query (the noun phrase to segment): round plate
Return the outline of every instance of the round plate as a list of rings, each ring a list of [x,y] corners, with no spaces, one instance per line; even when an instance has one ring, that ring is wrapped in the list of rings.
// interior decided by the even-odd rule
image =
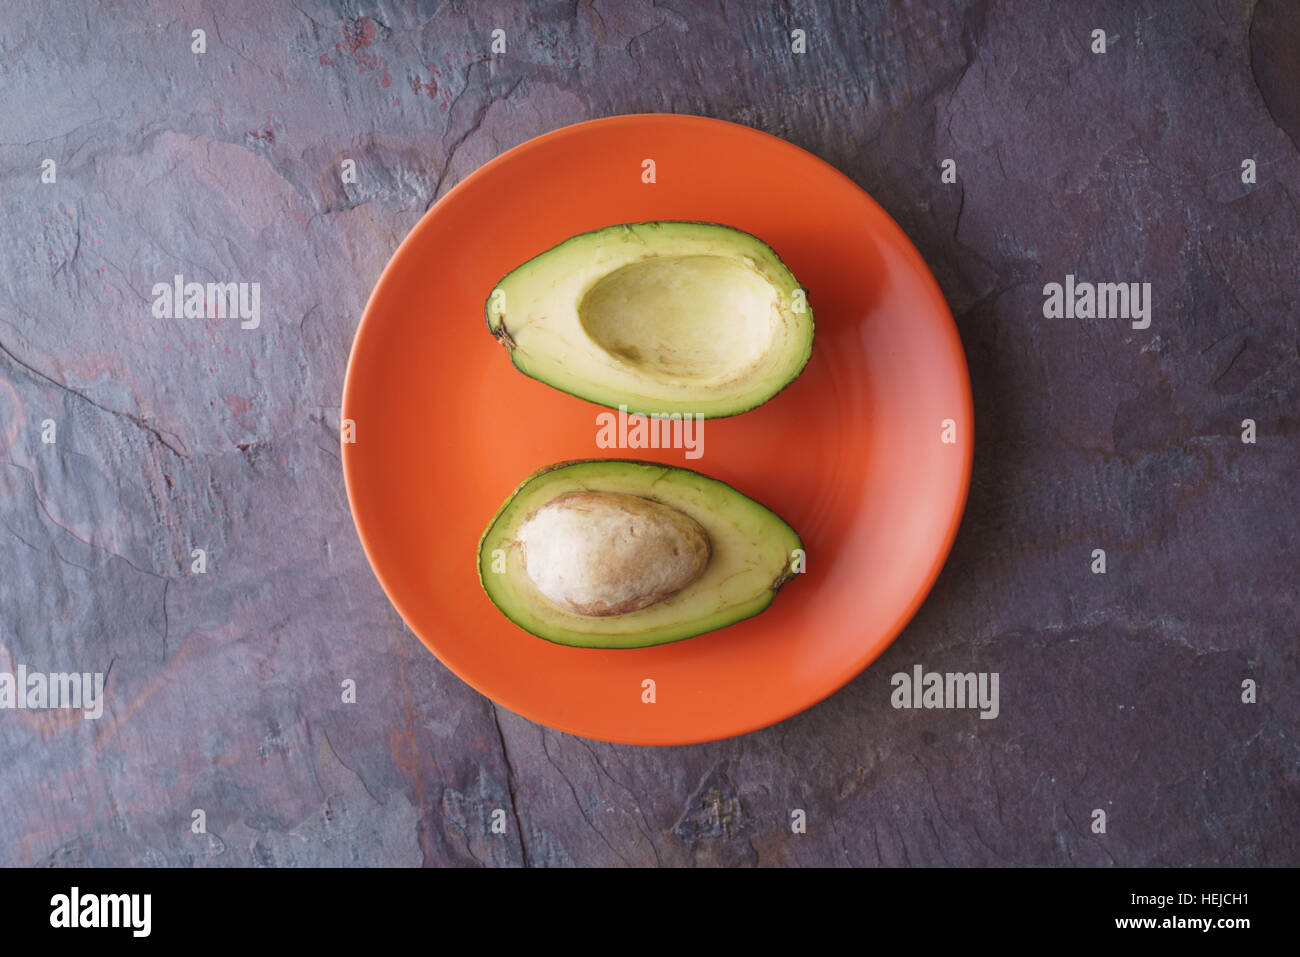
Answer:
[[[961,519],[972,463],[972,399],[961,343],[945,301],[920,255],[890,217],[846,176],[792,144],[746,127],[700,117],[654,114],[621,116],[569,126],[530,141],[491,161],[456,186],[423,217],[389,262],[367,306],[349,359],[341,415],[355,424],[355,440],[341,447],[348,495],[361,541],[382,587],[415,634],[454,673],[504,707],[545,725],[590,738],[633,744],[685,744],[727,737],[772,724],[812,705],[847,683],[883,651],[915,613],[939,573]],[[617,223],[675,219],[719,222],[753,233],[773,247],[807,289],[818,327],[811,361],[793,385],[753,412],[704,423],[702,457],[687,459],[684,450],[601,449],[596,444],[600,408],[521,375],[487,330],[483,306],[494,285],[508,270],[574,234]],[[485,526],[516,485],[540,467],[565,459],[638,458],[681,465],[721,479],[782,515],[804,538],[808,567],[756,618],[702,636],[649,649],[602,651],[554,645],[518,629],[489,602],[476,577],[476,547]],[[646,183],[644,160],[654,160],[654,183]],[[654,681],[654,703],[644,701],[646,678]]]

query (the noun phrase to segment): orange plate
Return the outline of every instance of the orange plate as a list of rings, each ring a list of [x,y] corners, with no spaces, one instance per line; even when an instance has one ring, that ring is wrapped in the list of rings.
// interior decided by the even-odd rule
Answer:
[[[488,163],[455,187],[424,216],[388,264],[367,306],[349,359],[341,415],[355,422],[355,443],[342,446],[347,491],[361,540],[381,585],[412,630],[449,669],[500,705],[545,725],[591,738],[634,744],[686,744],[746,733],[804,710],[846,684],[885,649],[920,606],[952,545],[967,494],[972,462],[972,399],[961,343],[945,301],[921,257],[892,219],[848,178],[812,155],[771,135],[699,116],[624,115],[578,124],[535,138]],[[758,410],[704,424],[703,458],[687,460],[682,450],[603,450],[595,445],[599,408],[517,373],[486,327],[483,305],[494,284],[515,265],[575,234],[611,224],[651,220],[709,220],[749,231],[774,247],[808,291],[818,324],[812,359],[794,384]],[[723,480],[782,515],[803,537],[809,566],[756,618],[702,636],[645,650],[601,651],[558,646],[525,633],[494,608],[476,580],[476,546],[490,518],[518,483],[539,467],[563,460],[595,457],[640,458],[685,466]],[[956,444],[941,442],[941,422],[954,420]],[[642,163],[654,159],[657,182],[642,183]],[[656,681],[656,701],[642,703],[642,681]]]

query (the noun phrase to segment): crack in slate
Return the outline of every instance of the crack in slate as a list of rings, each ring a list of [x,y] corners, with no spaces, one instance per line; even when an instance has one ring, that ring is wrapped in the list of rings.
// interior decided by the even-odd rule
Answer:
[[[492,717],[501,746],[503,758],[506,768],[507,787],[511,805],[511,809],[516,825],[520,845],[522,860],[525,867],[531,867],[524,831],[518,811],[513,766],[510,761],[506,742],[500,725],[496,703],[489,701]]]
[[[48,383],[81,399],[97,409],[117,417],[125,419],[144,431],[179,458],[188,458],[187,453],[183,452],[167,440],[159,429],[152,426],[141,417],[126,411],[112,409],[97,402],[84,393],[41,372],[21,359],[0,341],[0,350],[16,364],[25,370],[32,376]]]

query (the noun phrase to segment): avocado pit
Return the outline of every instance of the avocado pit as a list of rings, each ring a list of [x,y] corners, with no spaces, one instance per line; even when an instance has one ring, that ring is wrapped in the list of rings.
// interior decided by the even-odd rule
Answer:
[[[656,604],[699,579],[709,562],[713,549],[708,534],[698,522],[681,511],[649,498],[623,493],[581,491],[562,494],[533,511],[520,526],[516,539],[522,548],[525,573],[538,591],[555,605],[580,616],[601,617],[621,615]]]

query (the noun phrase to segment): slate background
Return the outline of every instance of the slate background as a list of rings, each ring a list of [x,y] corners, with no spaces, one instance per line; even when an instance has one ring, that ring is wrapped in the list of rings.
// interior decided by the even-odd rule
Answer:
[[[1289,2],[1107,3],[692,4],[208,3],[58,5],[26,0],[6,5],[0,53],[0,668],[108,671],[106,714],[96,723],[69,713],[0,711],[0,862],[11,865],[602,864],[1298,865],[1297,618],[1300,233],[1300,6]],[[947,567],[917,618],[875,666],[830,700],[773,728],[728,742],[644,750],[575,739],[497,709],[445,670],[404,628],[368,569],[349,517],[337,455],[338,404],[346,356],[363,304],[391,252],[431,203],[476,166],[526,139],[574,121],[637,110],[697,113],[752,125],[807,148],[850,175],[896,217],[929,261],[954,310],[971,365],[978,434],[969,509]],[[919,662],[932,669],[999,671],[1002,716],[891,710],[888,676]],[[150,287],[179,271],[191,278],[263,281],[263,325],[152,319]],[[1121,321],[1043,320],[1041,286],[1070,272],[1095,281],[1151,281],[1156,308],[1145,333]],[[208,548],[209,574],[189,574],[191,546]],[[357,679],[362,703],[340,704],[341,678]],[[506,29],[508,55],[488,58],[489,33]],[[491,809],[508,809],[509,834],[488,833]],[[808,834],[789,834],[790,809],[807,810]],[[1092,548],[1108,550],[1108,575],[1089,573]],[[939,182],[942,158],[957,159],[958,185]],[[791,55],[787,33],[807,30],[808,53]],[[340,183],[342,158],[357,159],[359,183]],[[206,810],[208,835],[190,834],[191,809]],[[1239,702],[1245,677],[1259,681],[1259,703]],[[57,184],[39,183],[43,158],[57,160]],[[207,30],[207,53],[190,53],[191,29]],[[1090,833],[1091,809],[1107,810],[1107,833]],[[1258,422],[1258,444],[1239,441],[1245,417]],[[1105,56],[1088,51],[1095,27],[1109,36]],[[1245,157],[1258,161],[1258,184],[1240,182]],[[43,419],[57,421],[57,444],[40,443]]]

